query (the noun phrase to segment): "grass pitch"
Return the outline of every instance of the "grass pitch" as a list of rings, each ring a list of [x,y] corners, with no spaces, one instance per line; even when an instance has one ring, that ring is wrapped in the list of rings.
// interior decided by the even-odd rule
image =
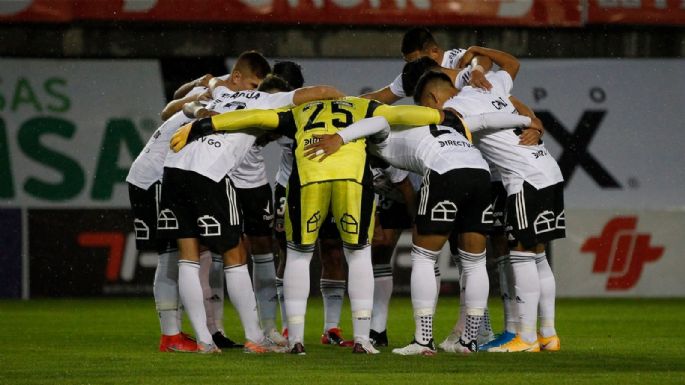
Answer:
[[[560,300],[557,307],[557,329],[561,337],[562,352],[504,354],[482,353],[469,356],[440,353],[433,357],[404,357],[391,354],[391,348],[402,346],[412,339],[413,325],[409,298],[394,298],[391,304],[389,335],[391,347],[382,349],[382,354],[374,356],[352,355],[348,349],[318,344],[322,322],[321,300],[312,299],[307,313],[306,356],[275,354],[255,356],[234,349],[215,356],[156,352],[159,331],[153,299],[0,301],[0,384],[235,384],[239,383],[262,384],[479,384],[685,384],[685,300]],[[457,311],[457,299],[442,297],[435,318],[435,336],[437,343],[446,336],[454,323]],[[236,313],[227,304],[225,322],[228,335],[237,341],[243,335]],[[494,327],[499,330],[501,323],[501,308],[497,300],[491,300]],[[349,308],[346,304],[341,325],[351,335]]]

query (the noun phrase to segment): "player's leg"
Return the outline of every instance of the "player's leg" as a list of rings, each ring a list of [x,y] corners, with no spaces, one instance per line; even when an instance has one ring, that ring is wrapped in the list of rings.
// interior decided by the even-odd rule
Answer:
[[[281,325],[282,335],[287,339],[287,316],[285,306],[283,283],[283,276],[287,257],[286,253],[285,220],[286,198],[286,187],[277,183],[274,193],[274,199],[277,205],[273,231],[273,235],[276,241],[277,247],[278,263],[276,271],[276,289],[281,315]]]
[[[309,268],[319,230],[327,214],[330,203],[331,186],[330,182],[315,183],[301,187],[298,182],[288,184],[285,228],[286,232],[288,260],[284,272],[284,296],[286,307],[288,330],[288,336],[290,352],[294,354],[305,354],[304,347],[304,335],[306,308],[310,287]],[[296,180],[297,174],[293,173],[290,180]]]
[[[261,325],[265,335],[277,344],[284,346],[287,342],[276,329],[276,319],[278,295],[276,289],[276,273],[272,243],[272,238],[274,211],[270,185],[266,184],[255,188],[243,189],[236,189],[243,213],[244,222],[244,232],[249,240],[249,252],[252,256],[253,266],[253,282]]]
[[[490,175],[486,170],[460,169],[449,172],[458,187],[455,191],[455,197],[458,209],[456,215],[456,228],[459,234],[456,238],[457,249],[455,254],[459,255],[460,279],[460,301],[463,305],[462,309],[463,325],[460,336],[457,342],[451,346],[443,347],[447,351],[466,353],[478,351],[478,338],[485,319],[489,289],[489,281],[486,264],[486,234],[490,232],[493,223],[492,206],[490,196]],[[456,239],[451,239],[451,248],[454,249]]]
[[[179,322],[178,267],[178,252],[174,242],[167,240],[157,240],[157,209],[161,195],[161,182],[157,182],[145,190],[129,183],[129,196],[134,218],[134,232],[136,240],[136,248],[140,251],[158,251],[158,261],[153,283],[153,293],[160,323],[161,333],[159,350],[164,352],[181,351],[196,351],[197,344],[181,332],[181,326]]]
[[[344,257],[340,235],[336,227],[335,221],[330,212],[319,233],[319,247],[321,262],[321,271],[320,288],[323,299],[324,311],[324,324],[321,339],[322,344],[328,344],[342,346],[353,346],[353,340],[346,341],[342,335],[342,331],[339,327],[340,317],[345,294],[347,273],[345,268]]]
[[[560,350],[560,342],[555,329],[555,310],[556,288],[555,278],[547,259],[544,245],[541,244],[536,247],[536,255],[535,259],[540,281],[540,296],[538,312],[539,316],[539,332],[538,339],[542,350],[556,351]]]
[[[540,280],[541,293],[539,307],[540,326],[539,333],[539,341],[542,350],[552,351],[556,351],[560,350],[560,341],[555,328],[555,312],[556,282],[551,268],[548,262],[544,244],[553,239],[565,238],[565,215],[563,193],[563,184],[557,184],[545,189],[549,193],[540,199],[546,207],[545,211],[554,211],[555,221],[554,231],[548,232],[549,236],[536,247],[536,263]]]
[[[375,199],[370,180],[370,170],[367,170],[369,184],[363,184],[347,181],[338,181],[330,182],[333,186],[331,206],[343,243],[343,249],[348,267],[348,292],[351,304],[354,339],[353,352],[357,353],[374,354],[379,353],[371,344],[369,337],[374,286],[370,241],[372,237],[375,206]]]
[[[410,344],[400,349],[393,349],[393,353],[404,355],[432,355],[437,353],[433,339],[433,327],[432,322],[436,304],[437,290],[434,267],[438,257],[453,227],[456,218],[457,208],[454,198],[451,193],[453,189],[448,178],[429,170],[424,176],[418,196],[418,211],[416,216],[412,239],[413,244],[411,254],[412,265],[411,280],[411,295],[415,325],[414,338]]]
[[[223,256],[219,254],[213,253],[202,245],[200,256],[200,276],[204,297],[204,303],[206,314],[208,328],[212,334],[212,338],[215,344],[221,349],[228,348],[242,348],[243,345],[237,344],[226,336],[223,323],[224,313],[224,294],[225,290],[224,281],[224,269]]]
[[[523,187],[519,193],[508,196],[507,211],[507,229],[511,238],[515,240],[517,244],[510,254],[516,291],[516,299],[518,304],[519,324],[516,338],[510,342],[498,348],[492,348],[488,351],[540,351],[540,345],[536,331],[537,314],[541,292],[540,272],[536,263],[536,253],[539,249],[540,245],[565,236],[565,217],[563,205],[563,191],[561,183],[543,188],[537,189],[525,181]],[[559,346],[558,339],[551,346],[553,351]],[[546,289],[551,289],[548,280],[541,284],[547,284]],[[542,270],[543,275],[548,272]]]
[[[157,225],[160,239],[176,239],[179,251],[178,272],[178,278],[179,296],[194,329],[198,345],[198,352],[209,353],[220,352],[213,342],[206,324],[206,316],[203,301],[203,296],[199,273],[200,244],[198,239],[197,222],[198,216],[196,210],[197,205],[196,196],[189,192],[210,190],[213,181],[198,174],[182,170],[165,168],[163,182],[163,191]]]

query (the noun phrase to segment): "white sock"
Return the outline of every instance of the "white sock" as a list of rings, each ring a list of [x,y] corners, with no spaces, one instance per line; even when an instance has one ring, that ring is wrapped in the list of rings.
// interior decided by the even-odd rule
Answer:
[[[224,306],[225,280],[223,256],[212,252],[212,261],[209,278],[209,282],[212,293],[213,316],[215,328],[223,334],[224,332]]]
[[[461,270],[460,285],[462,288],[464,308],[466,319],[466,323],[461,336],[463,341],[468,342],[477,338],[483,320],[489,292],[489,281],[486,266],[486,256],[485,251],[479,254],[469,253],[459,249],[459,254],[461,262]]]
[[[548,337],[556,335],[555,324],[555,303],[556,289],[555,278],[546,257],[546,253],[543,252],[536,255],[536,264],[540,281],[540,295],[539,306],[540,334],[544,337]]]
[[[284,296],[286,307],[289,344],[292,346],[296,343],[303,343],[305,320],[307,301],[310,289],[309,268],[313,253],[313,246],[297,246],[297,249],[289,244],[287,252],[288,258],[285,268],[283,282],[284,280]]]
[[[222,316],[216,314],[217,310],[217,301],[223,309],[223,262],[218,273],[215,271],[214,262],[214,254],[207,250],[200,252],[200,268],[199,272],[203,295],[203,300],[206,316],[208,330],[213,334],[221,330],[218,328],[215,315],[221,320]],[[215,286],[220,285],[220,297],[216,292]],[[217,274],[219,278],[217,282]]]
[[[415,340],[422,344],[426,344],[433,338],[432,331],[432,319],[436,305],[437,291],[434,268],[439,251],[432,251],[413,245],[411,252],[412,265],[411,280],[411,295],[415,324]]]
[[[436,262],[434,265],[434,272],[436,287],[436,296],[435,303],[437,304],[441,289],[441,275],[439,267]]]
[[[460,282],[460,294],[458,299],[459,301],[459,309],[457,321],[454,326],[451,333],[457,335],[461,336],[464,329],[466,316],[465,312],[464,299],[463,286],[461,286],[461,270],[462,272],[461,264],[461,260],[458,254],[452,254],[451,257],[456,267]]]
[[[164,335],[175,335],[180,333],[180,326],[178,322],[179,305],[178,282],[178,252],[168,252],[159,254],[157,267],[155,273],[153,285],[153,291],[156,307],[160,321],[161,333]]]
[[[260,320],[263,330],[268,331],[276,328],[276,315],[278,302],[278,295],[276,289],[276,273],[273,254],[270,253],[266,254],[253,254],[253,282]]]
[[[490,337],[494,334],[492,329],[491,322],[489,314],[489,309],[486,307],[484,312],[484,316],[483,321],[479,330],[479,335],[481,336],[485,336]]]
[[[374,283],[374,293],[372,315],[370,329],[379,332],[385,331],[387,327],[388,310],[393,288],[393,283],[392,268],[390,264],[380,264],[376,265],[373,265]]]
[[[523,252],[511,251],[510,258],[514,274],[515,287],[517,307],[519,316],[519,325],[518,332],[523,340],[530,343],[537,339],[536,330],[538,304],[540,296],[540,283],[537,268],[535,262],[535,254],[531,252]]]
[[[245,332],[245,336],[247,340],[258,343],[263,341],[264,335],[259,325],[259,321],[256,306],[256,302],[248,270],[247,265],[236,265],[224,267],[224,272],[226,280],[226,285],[230,300],[238,313]]]
[[[505,331],[516,334],[518,328],[518,315],[515,298],[515,292],[513,274],[513,270],[508,255],[505,255],[498,258],[497,262],[501,297],[503,305],[504,315],[504,323]]]
[[[207,344],[214,343],[206,324],[206,316],[203,301],[203,296],[199,273],[199,263],[186,260],[179,260],[179,277],[178,281],[179,287],[179,295],[193,327],[198,341]]]
[[[276,290],[280,307],[281,321],[281,330],[287,329],[287,315],[286,311],[284,294],[283,283],[283,279],[276,277]]]
[[[340,321],[341,311],[343,303],[346,284],[346,280],[335,280],[322,278],[320,281],[320,288],[323,299],[325,320],[324,321],[324,332],[332,328],[337,328]]]
[[[343,249],[348,265],[348,294],[350,299],[354,337],[355,342],[364,342],[368,341],[371,321],[371,314],[373,306],[374,286],[373,270],[371,260],[371,248],[369,244],[362,247],[352,245],[344,244]]]

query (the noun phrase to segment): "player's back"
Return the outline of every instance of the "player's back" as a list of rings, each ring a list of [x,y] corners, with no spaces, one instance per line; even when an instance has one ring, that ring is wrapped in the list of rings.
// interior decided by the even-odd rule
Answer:
[[[353,180],[361,184],[366,166],[366,144],[364,139],[359,139],[341,147],[339,151],[327,158],[321,163],[318,159],[310,160],[304,156],[304,147],[317,140],[313,135],[333,134],[355,122],[371,115],[378,103],[367,99],[348,97],[343,99],[315,101],[296,107],[291,110],[296,130],[294,134],[295,143],[294,156],[301,185],[330,180]]]
[[[447,171],[458,168],[467,168],[488,169],[487,165],[479,152],[466,138],[451,127],[439,125],[425,126],[392,131],[384,143],[378,146],[382,157],[393,166],[421,174],[430,169],[442,174]]]

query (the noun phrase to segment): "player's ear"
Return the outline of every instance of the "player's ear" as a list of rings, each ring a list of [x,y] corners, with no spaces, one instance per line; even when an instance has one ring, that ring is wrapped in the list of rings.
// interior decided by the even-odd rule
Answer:
[[[230,78],[233,84],[236,85],[241,80],[243,76],[240,70],[234,69],[231,74]]]
[[[432,59],[438,63],[442,63],[442,58],[440,55],[440,49],[436,46],[432,46],[428,48],[428,56]]]

